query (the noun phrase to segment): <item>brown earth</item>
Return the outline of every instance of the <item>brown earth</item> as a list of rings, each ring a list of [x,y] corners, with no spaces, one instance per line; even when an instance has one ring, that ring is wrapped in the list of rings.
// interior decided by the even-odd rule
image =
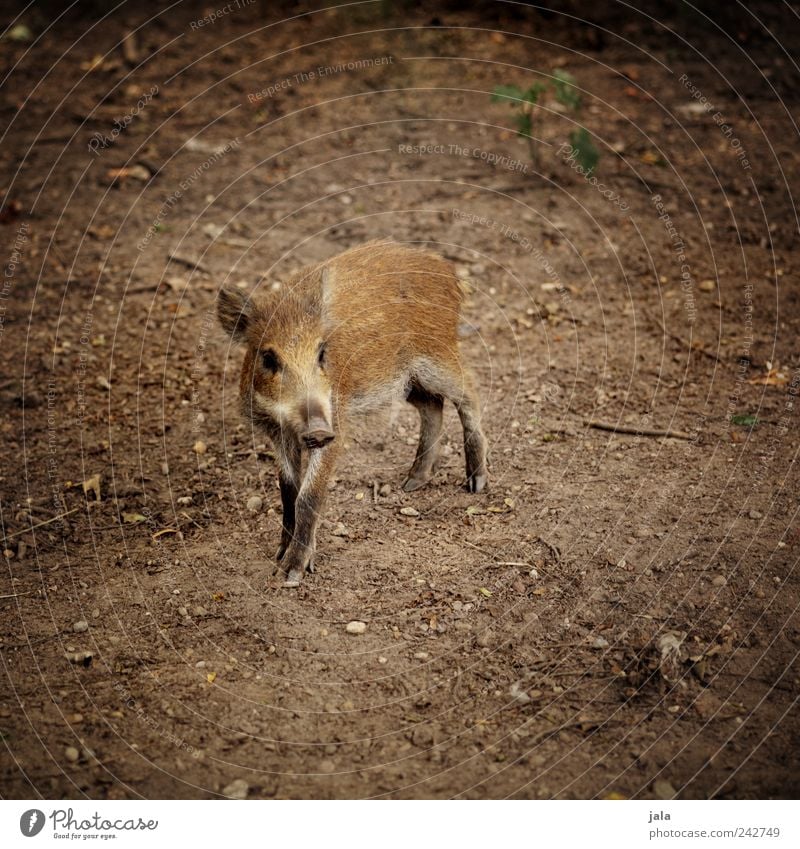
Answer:
[[[166,13],[136,4],[107,17],[100,2],[61,18],[32,10],[22,16],[35,41],[2,41],[2,225],[5,248],[0,334],[3,452],[0,486],[6,565],[0,585],[2,683],[0,791],[4,797],[213,797],[243,778],[250,797],[760,797],[798,794],[798,619],[798,225],[792,190],[797,175],[798,27],[789,7],[760,3],[710,19],[661,2],[638,12],[608,3],[591,26],[575,2],[536,12],[501,4],[371,5],[315,13],[254,2],[196,27],[213,6],[186,2]],[[445,466],[428,488],[408,496],[398,489],[414,451],[417,420],[410,406],[364,424],[339,470],[321,530],[317,573],[290,592],[273,573],[281,504],[268,444],[239,419],[235,398],[240,357],[213,322],[213,298],[224,282],[250,289],[370,238],[386,237],[431,247],[452,258],[473,289],[464,316],[464,352],[479,376],[491,449],[491,490],[477,497],[465,493],[458,423],[448,409]],[[499,84],[528,85],[558,67],[573,74],[584,98],[577,117],[543,95],[537,168],[513,127],[513,109],[488,95]],[[557,153],[577,122],[589,128],[601,153],[594,186]],[[586,426],[591,419],[631,429],[674,429],[689,439],[618,433]],[[118,45],[136,27],[135,56]],[[344,632],[351,619],[368,624],[360,637]]]

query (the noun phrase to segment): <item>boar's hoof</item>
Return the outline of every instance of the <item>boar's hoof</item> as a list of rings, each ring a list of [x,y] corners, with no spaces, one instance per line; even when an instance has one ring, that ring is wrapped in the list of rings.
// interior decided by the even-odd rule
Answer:
[[[485,489],[487,481],[487,475],[484,473],[479,473],[470,477],[467,482],[467,487],[471,493],[480,493]]]
[[[286,576],[283,586],[289,588],[294,588],[299,586],[302,581],[304,572],[315,573],[315,567],[314,560],[312,557],[306,565],[304,570],[297,567],[290,569]]]
[[[406,479],[401,488],[406,492],[412,492],[420,489],[428,483],[429,478],[425,477],[421,477],[411,476]]]
[[[297,569],[292,569],[286,576],[283,586],[287,588],[294,588],[299,587],[303,577],[302,571]]]

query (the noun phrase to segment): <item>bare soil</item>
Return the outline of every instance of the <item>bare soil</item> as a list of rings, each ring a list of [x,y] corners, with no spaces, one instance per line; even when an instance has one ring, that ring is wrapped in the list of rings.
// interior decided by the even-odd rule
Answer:
[[[65,15],[25,12],[34,41],[2,41],[2,225],[5,249],[0,342],[3,455],[0,484],[5,556],[1,585],[0,791],[4,797],[205,798],[228,794],[241,778],[250,797],[755,798],[798,794],[798,388],[800,384],[797,218],[798,27],[789,7],[760,3],[710,19],[663,4],[602,8],[589,25],[584,3],[537,11],[497,4],[378,4],[321,12],[257,2],[195,26],[213,7],[189,1],[167,12],[133,3],[109,16],[101,3]],[[435,249],[452,259],[472,289],[464,315],[464,352],[479,378],[491,451],[491,488],[479,497],[465,492],[458,422],[448,409],[444,467],[426,489],[406,496],[399,488],[414,451],[417,417],[408,405],[364,423],[341,464],[320,531],[318,569],[296,590],[282,589],[272,561],[279,537],[280,501],[269,445],[240,419],[236,399],[240,357],[213,320],[214,295],[225,282],[250,290],[368,239],[386,236]],[[584,100],[579,116],[563,111],[548,94],[540,112],[537,166],[513,127],[513,108],[489,99],[497,84],[527,85],[558,67],[574,75]],[[591,131],[601,154],[593,185],[558,152],[578,121]],[[672,429],[681,439],[597,429],[591,420],[635,431]],[[136,28],[135,56],[118,45]],[[345,632],[352,619],[367,623],[361,636]]]

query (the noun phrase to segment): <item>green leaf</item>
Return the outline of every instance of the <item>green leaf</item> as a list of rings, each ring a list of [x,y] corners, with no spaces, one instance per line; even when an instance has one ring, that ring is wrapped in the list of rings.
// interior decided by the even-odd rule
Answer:
[[[530,138],[532,134],[532,121],[530,113],[521,113],[515,117],[518,135],[525,137]]]
[[[524,94],[523,96],[525,100],[533,105],[537,104],[540,94],[546,90],[546,85],[539,83],[534,83]]]
[[[758,423],[758,418],[754,415],[742,414],[732,415],[730,420],[732,424],[749,427],[755,427]]]
[[[508,101],[522,101],[526,99],[525,92],[515,85],[501,85],[495,87],[491,98],[493,102],[505,100]],[[512,106],[518,104],[511,103]]]
[[[593,143],[590,135],[586,128],[581,128],[571,133],[569,138],[578,163],[584,170],[586,177],[592,174],[600,158],[600,153]]]
[[[559,69],[553,69],[555,95],[558,102],[575,111],[579,109],[581,102],[581,96],[575,86],[575,78],[568,73]]]
[[[485,597],[489,598],[494,594],[489,590],[483,587],[481,587],[478,591]]]

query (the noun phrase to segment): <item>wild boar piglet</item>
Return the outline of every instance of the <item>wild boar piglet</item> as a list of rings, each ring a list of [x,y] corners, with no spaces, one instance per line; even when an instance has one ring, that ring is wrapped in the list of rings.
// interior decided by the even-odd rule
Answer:
[[[218,317],[225,331],[245,349],[240,385],[241,411],[268,435],[275,448],[283,510],[281,543],[276,554],[285,571],[285,586],[298,587],[306,571],[313,571],[317,523],[347,428],[354,420],[399,398],[416,406],[421,420],[417,453],[402,488],[409,492],[426,485],[435,470],[440,444],[444,400],[453,401],[463,428],[467,488],[480,493],[487,484],[486,442],[481,426],[481,410],[473,376],[460,356],[457,334],[463,291],[451,264],[437,254],[382,240],[354,248],[324,262],[303,268],[273,292],[251,298],[236,289],[223,289],[218,296]]]

